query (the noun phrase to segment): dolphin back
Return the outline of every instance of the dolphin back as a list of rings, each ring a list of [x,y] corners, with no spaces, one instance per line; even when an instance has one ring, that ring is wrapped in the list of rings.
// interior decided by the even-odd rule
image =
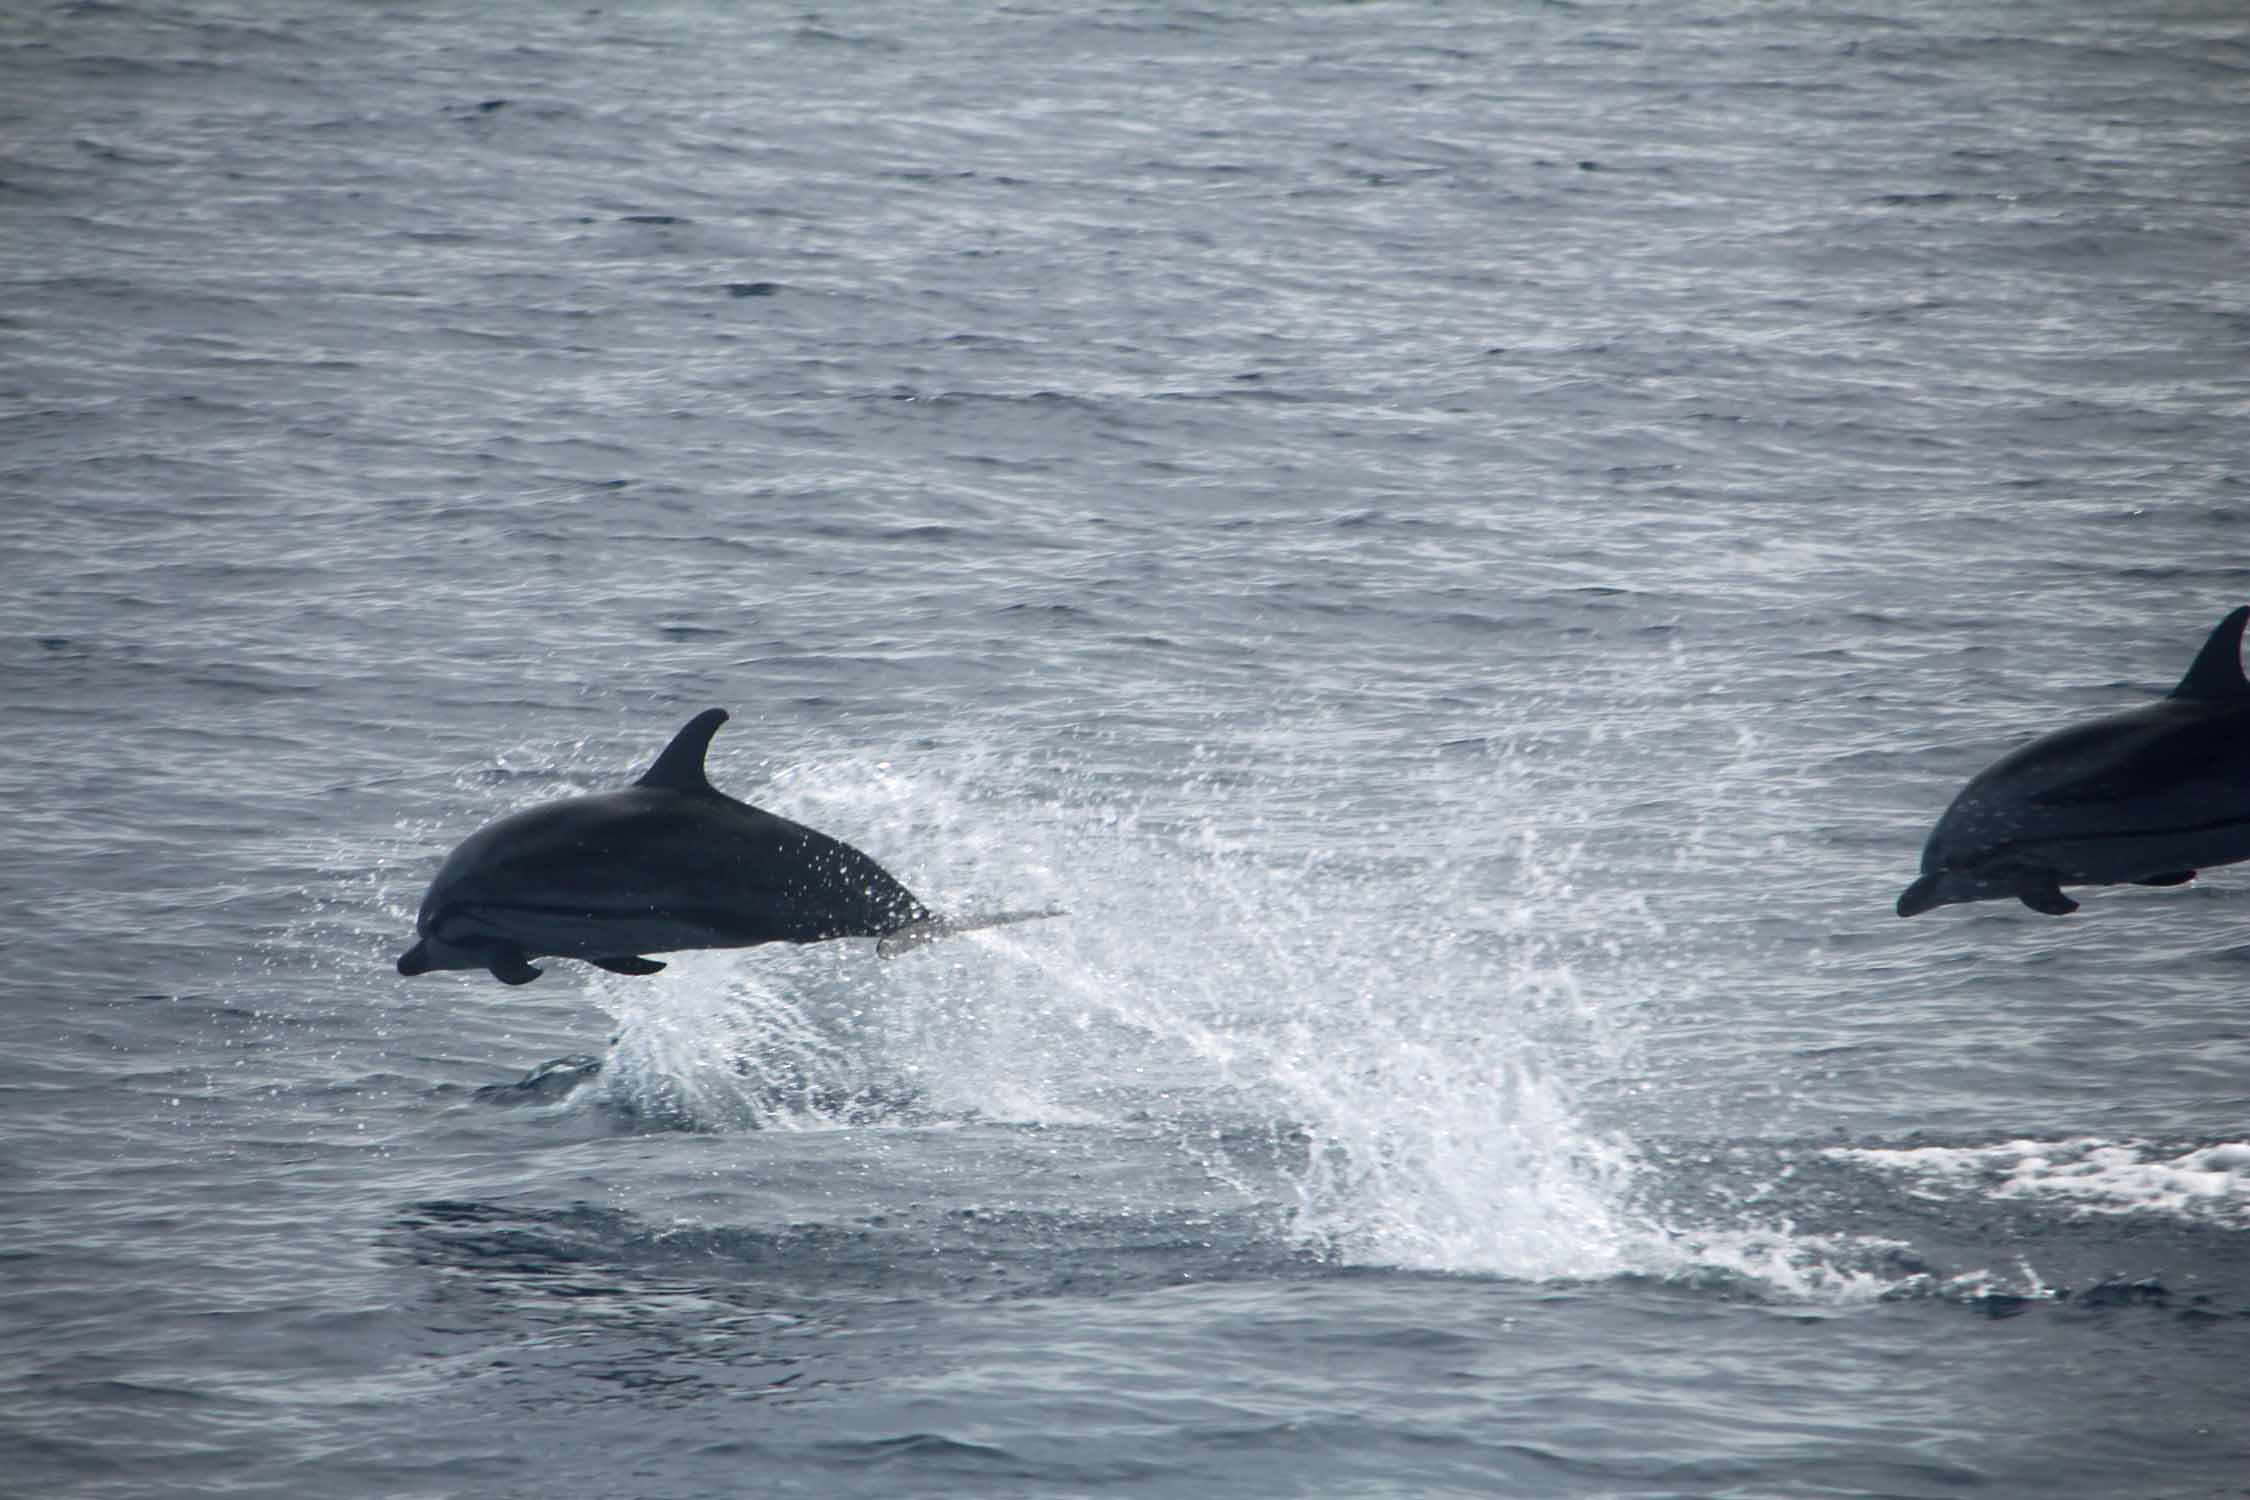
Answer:
[[[1921,876],[1899,897],[1898,912],[1908,916],[1950,902],[2016,895],[2036,910],[2060,914],[2076,908],[2057,888],[2061,883],[2179,885],[2203,868],[2250,858],[2250,682],[2242,671],[2241,652],[2250,606],[2232,610],[2211,632],[2173,692],[2153,703],[2052,732],[2004,756],[1970,780],[1941,817],[1924,850]]]
[[[544,804],[490,824],[454,851],[430,888],[420,923],[427,932],[450,912],[473,911],[486,926],[562,921],[619,928],[612,939],[587,941],[608,951],[649,952],[699,946],[752,946],[773,941],[808,942],[846,936],[883,935],[931,916],[926,906],[874,860],[840,840],[714,792],[698,797],[638,786],[623,791]]]
[[[2035,862],[2054,863],[2061,877],[2097,880],[2137,877],[2101,873],[2142,863],[2134,850],[2159,836],[2211,822],[2215,814],[2250,800],[2250,694],[2237,707],[2217,710],[2171,698],[2091,723],[2057,731],[2013,752],[1973,778],[1941,818],[1924,853],[1923,871],[1979,863],[2018,851]],[[2076,858],[2062,856],[2061,845],[2077,849]],[[2155,857],[2166,868],[2177,861]]]
[[[617,791],[550,802],[502,818],[473,833],[448,855],[425,895],[417,920],[419,940],[397,962],[406,976],[442,969],[484,968],[506,983],[526,983],[540,974],[526,959],[545,955],[579,959],[618,974],[647,975],[664,968],[646,954],[873,936],[885,956],[946,936],[1060,914],[1052,911],[1012,911],[956,920],[941,918],[871,857],[845,842],[726,795],[711,785],[705,764],[712,737],[730,715],[713,707],[688,720],[634,784]]]

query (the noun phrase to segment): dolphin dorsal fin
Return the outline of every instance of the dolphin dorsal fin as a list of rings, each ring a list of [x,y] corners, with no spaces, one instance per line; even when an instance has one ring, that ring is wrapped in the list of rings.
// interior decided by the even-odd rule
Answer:
[[[2250,697],[2250,680],[2246,680],[2241,662],[2242,641],[2246,622],[2250,622],[2250,606],[2237,608],[2226,616],[2212,632],[2184,677],[2170,695],[2174,698],[2208,701]]]
[[[711,708],[695,716],[674,737],[647,772],[638,780],[637,785],[680,792],[716,794],[705,773],[704,763],[709,744],[715,732],[730,716],[725,709]]]

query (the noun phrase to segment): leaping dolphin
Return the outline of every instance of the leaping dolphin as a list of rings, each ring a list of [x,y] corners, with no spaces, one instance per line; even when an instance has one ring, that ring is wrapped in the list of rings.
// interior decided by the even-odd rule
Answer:
[[[2250,858],[2250,688],[2240,658],[2248,607],[2235,609],[2213,630],[2178,687],[2157,702],[2051,733],[2010,754],[1972,778],[1941,818],[1925,847],[1919,876],[1896,903],[1900,917],[1912,916],[1940,905],[2014,896],[2036,912],[2065,916],[2079,905],[2061,892],[2064,884],[2182,885],[2203,869]]]
[[[827,835],[728,797],[712,787],[703,768],[709,741],[729,713],[713,707],[687,722],[638,782],[625,790],[546,803],[501,819],[472,834],[447,857],[422,902],[417,920],[418,940],[397,962],[403,976],[448,969],[487,969],[506,984],[526,984],[543,972],[527,961],[538,956],[574,957],[627,976],[653,974],[666,966],[648,953],[876,935],[884,957],[942,937],[1062,913],[1019,910],[954,921],[937,915],[866,854]]]

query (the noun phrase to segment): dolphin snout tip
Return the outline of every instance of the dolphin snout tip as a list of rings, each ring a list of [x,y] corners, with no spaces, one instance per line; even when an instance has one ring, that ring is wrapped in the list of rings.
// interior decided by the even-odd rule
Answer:
[[[1897,915],[1903,918],[1915,916],[1944,903],[1937,892],[1939,877],[1931,873],[1917,878],[1900,895],[1896,904]]]
[[[418,942],[398,958],[396,967],[399,974],[408,977],[413,977],[428,972],[431,966],[427,955],[425,942]]]

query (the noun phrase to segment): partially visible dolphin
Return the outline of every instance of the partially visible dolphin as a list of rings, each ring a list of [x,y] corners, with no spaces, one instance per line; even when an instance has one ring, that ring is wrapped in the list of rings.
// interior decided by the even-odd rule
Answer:
[[[723,795],[709,783],[703,766],[709,742],[729,713],[714,707],[685,724],[641,779],[625,790],[550,802],[501,819],[472,834],[448,856],[420,905],[417,942],[397,961],[401,975],[481,967],[508,984],[526,984],[542,973],[527,960],[543,955],[581,959],[622,975],[650,975],[665,967],[646,953],[874,936],[884,957],[951,934],[1062,914],[1055,911],[1015,911],[956,921],[938,916],[867,855],[827,835]]]
[[[1973,778],[1941,817],[1924,850],[1920,875],[1896,903],[1900,917],[1912,916],[1941,905],[2013,896],[2045,915],[2067,915],[2078,907],[2060,888],[2066,884],[2182,885],[2207,867],[2250,859],[2250,688],[2240,660],[2248,607],[2235,609],[2213,630],[2183,679],[2167,698],[2049,734],[2011,753]]]

